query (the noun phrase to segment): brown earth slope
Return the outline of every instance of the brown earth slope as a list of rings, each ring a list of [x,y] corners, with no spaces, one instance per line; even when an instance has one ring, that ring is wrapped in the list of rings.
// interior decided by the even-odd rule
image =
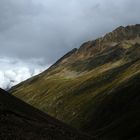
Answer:
[[[140,121],[140,58],[140,25],[136,25],[124,27],[122,26],[107,34],[103,37],[95,40],[84,43],[79,49],[74,49],[59,60],[46,71],[14,87],[9,91],[19,98],[58,119],[63,121],[88,133],[101,139],[114,140],[118,140],[139,139]]]

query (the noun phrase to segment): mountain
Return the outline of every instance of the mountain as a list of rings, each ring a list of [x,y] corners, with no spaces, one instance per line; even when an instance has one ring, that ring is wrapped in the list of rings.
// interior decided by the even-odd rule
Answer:
[[[121,26],[113,31],[98,39],[84,43],[79,49],[76,48],[65,55],[47,70],[40,74],[12,88],[10,91],[13,95],[56,118],[100,139],[106,140],[135,140],[140,139],[139,131],[140,129],[140,68],[140,24],[125,27]]]
[[[4,90],[0,89],[0,139],[3,140],[13,140],[17,139],[22,140],[68,140],[83,140],[88,139],[86,140],[90,140],[92,139],[87,137],[89,136],[84,135],[76,130],[62,123],[61,123],[55,119],[36,109],[27,104],[12,96]]]

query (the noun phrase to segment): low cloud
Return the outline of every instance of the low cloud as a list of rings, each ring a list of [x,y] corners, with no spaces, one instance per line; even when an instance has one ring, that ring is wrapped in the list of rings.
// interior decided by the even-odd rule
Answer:
[[[26,61],[23,62],[22,60],[10,58],[0,58],[1,69],[0,70],[0,87],[4,89],[8,89],[13,86],[35,75],[40,73],[49,67],[49,65],[45,66],[43,65],[43,61],[42,59],[38,59],[38,60],[33,59]]]

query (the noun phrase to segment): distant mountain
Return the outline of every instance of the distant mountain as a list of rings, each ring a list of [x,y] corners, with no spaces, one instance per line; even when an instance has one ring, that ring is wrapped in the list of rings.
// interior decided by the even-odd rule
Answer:
[[[98,39],[84,43],[79,49],[74,49],[60,59],[46,71],[12,88],[10,92],[14,95],[37,108],[60,120],[80,129],[81,130],[102,140],[140,140],[139,130],[140,132],[140,59],[140,25],[135,25],[124,27],[120,27]]]
[[[76,130],[56,120],[42,112],[30,106],[16,98],[12,96],[6,92],[4,90],[0,89],[0,139],[3,140],[52,140],[83,140],[88,139],[86,140],[90,140],[92,139],[87,137],[89,136],[84,135]]]

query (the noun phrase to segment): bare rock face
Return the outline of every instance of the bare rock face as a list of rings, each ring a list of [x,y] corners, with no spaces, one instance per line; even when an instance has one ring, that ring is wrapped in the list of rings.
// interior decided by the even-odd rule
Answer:
[[[131,43],[133,42],[134,43],[139,42],[140,44],[140,24],[138,24],[134,25],[125,27],[121,26],[116,29],[115,30],[111,32],[106,34],[105,36],[92,41],[85,42],[84,45],[83,43],[79,49],[74,49],[68,53],[58,61],[57,61],[56,65],[57,64],[61,62],[61,64],[66,63],[72,63],[73,61],[80,60],[84,60],[91,57],[95,56],[100,53],[107,49],[109,49],[118,45],[118,44],[122,44],[122,43],[127,41]]]
[[[139,132],[140,128],[140,119],[139,121],[140,113],[139,109],[140,107],[140,39],[140,25],[132,25],[134,26],[120,27],[98,39],[84,43],[79,49],[75,49],[70,52],[60,59],[46,71],[12,88],[10,91],[13,95],[56,118],[77,128],[99,139],[108,140],[139,140],[140,138]]]

